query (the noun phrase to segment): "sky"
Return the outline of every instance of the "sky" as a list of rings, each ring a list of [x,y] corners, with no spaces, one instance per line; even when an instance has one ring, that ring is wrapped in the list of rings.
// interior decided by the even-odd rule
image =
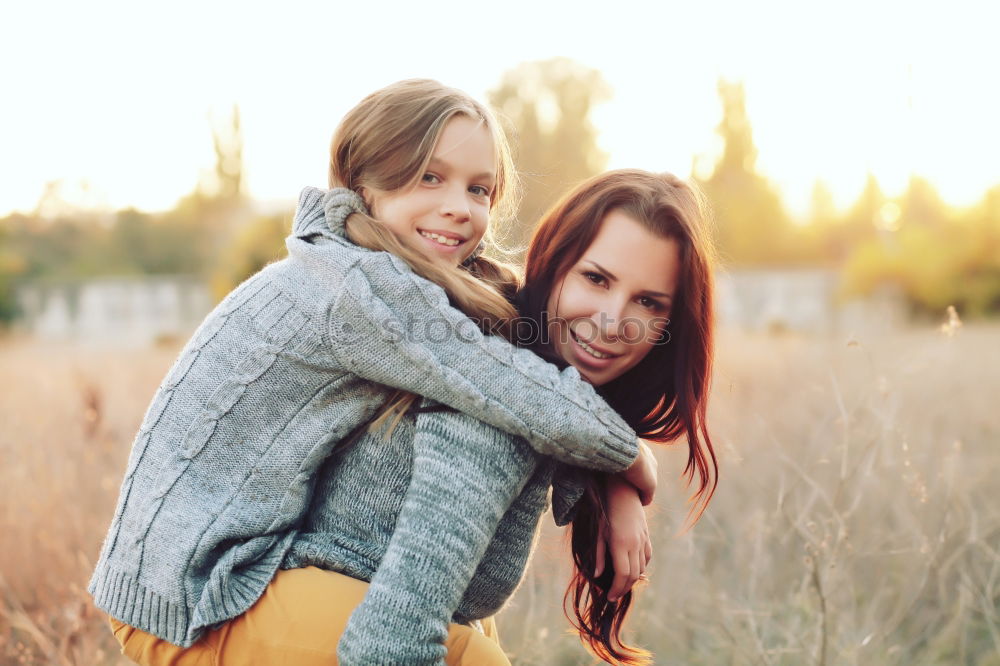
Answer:
[[[721,147],[714,129],[721,117],[717,80],[743,81],[758,154],[758,167],[779,189],[793,214],[806,214],[815,181],[822,180],[843,208],[856,198],[870,172],[890,195],[901,192],[912,173],[930,179],[948,203],[967,206],[1000,181],[1000,40],[996,39],[1000,2],[805,1],[593,2],[314,2],[248,3],[180,0],[176,2],[6,2],[0,12],[0,195],[0,214],[33,210],[48,181],[62,180],[81,206],[167,210],[213,166],[210,117],[225,117],[235,102],[241,108],[248,193],[262,201],[292,201],[304,185],[325,186],[328,141],[340,117],[370,91],[402,78],[431,77],[483,99],[507,71],[523,62],[564,56],[601,71],[613,94],[593,112],[609,168],[635,167],[687,176],[709,166]]]

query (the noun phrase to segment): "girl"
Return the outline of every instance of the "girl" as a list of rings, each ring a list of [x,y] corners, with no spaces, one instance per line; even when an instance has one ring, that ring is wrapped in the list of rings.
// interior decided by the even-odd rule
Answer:
[[[382,536],[378,544],[318,543],[301,536],[319,471],[338,443],[354,441],[392,396],[382,384],[433,399],[528,441],[538,452],[568,463],[622,475],[649,497],[655,489],[654,467],[630,428],[573,369],[562,371],[496,337],[486,336],[449,303],[449,299],[490,331],[513,314],[500,292],[489,287],[504,271],[477,255],[490,212],[503,209],[511,196],[512,172],[505,142],[487,110],[463,94],[426,80],[396,83],[366,98],[344,119],[331,152],[331,182],[351,190],[304,191],[289,242],[289,258],[271,265],[238,287],[209,315],[190,340],[155,395],[134,443],[113,520],[89,587],[97,605],[112,616],[121,639],[137,630],[186,648],[208,631],[245,614],[269,587],[279,569],[308,563],[310,553],[338,547],[345,560],[339,568],[364,580],[374,575],[393,529],[385,512],[345,516]],[[347,215],[365,209],[363,195],[381,222],[361,218],[356,239],[390,249],[390,253],[369,251],[346,240],[342,230]],[[407,475],[383,479],[375,463],[349,483],[356,494],[394,482],[401,496]],[[409,264],[438,284],[416,277]],[[452,335],[434,333],[443,325]]]

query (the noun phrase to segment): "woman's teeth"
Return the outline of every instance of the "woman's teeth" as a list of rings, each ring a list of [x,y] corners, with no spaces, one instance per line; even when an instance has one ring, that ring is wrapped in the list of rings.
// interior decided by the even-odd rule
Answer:
[[[610,358],[611,355],[596,350],[591,347],[586,343],[579,338],[575,336],[573,337],[581,347],[591,355],[599,359],[603,359]]]
[[[462,241],[455,239],[445,237],[431,232],[419,231],[420,234],[424,237],[445,245],[452,246],[458,246]]]

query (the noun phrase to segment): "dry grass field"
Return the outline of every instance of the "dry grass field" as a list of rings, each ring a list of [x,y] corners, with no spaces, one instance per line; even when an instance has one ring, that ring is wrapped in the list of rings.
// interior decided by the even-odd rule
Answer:
[[[724,334],[719,342],[710,427],[720,456],[721,484],[707,513],[694,529],[681,533],[687,493],[677,478],[684,459],[679,447],[661,451],[661,493],[650,516],[656,549],[650,583],[640,592],[630,621],[635,642],[654,651],[656,664],[952,664],[1000,666],[1000,326],[983,324],[945,332],[931,326],[884,336],[845,338],[766,337]],[[90,605],[85,587],[108,522],[131,441],[149,399],[176,353],[175,346],[148,350],[83,349],[9,340],[0,345],[0,534],[0,662],[14,664],[123,664],[101,614]],[[525,582],[497,623],[514,664],[555,666],[590,663],[560,612],[567,557],[560,534],[547,529]]]

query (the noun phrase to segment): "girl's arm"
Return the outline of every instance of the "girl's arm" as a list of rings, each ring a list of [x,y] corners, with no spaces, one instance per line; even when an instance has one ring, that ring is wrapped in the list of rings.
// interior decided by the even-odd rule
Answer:
[[[347,273],[328,314],[327,328],[334,358],[344,368],[368,380],[423,395],[527,440],[537,452],[571,464],[611,472],[623,471],[635,461],[638,451],[636,435],[571,367],[563,371],[499,337],[484,335],[468,317],[450,305],[443,288],[415,275],[402,260],[385,252],[362,252]]]
[[[363,602],[353,612],[337,649],[341,663],[402,663],[416,665],[443,665],[448,625],[501,519],[536,468],[538,457],[524,442],[461,413],[450,412],[420,413],[417,418],[412,478],[390,542]]]

